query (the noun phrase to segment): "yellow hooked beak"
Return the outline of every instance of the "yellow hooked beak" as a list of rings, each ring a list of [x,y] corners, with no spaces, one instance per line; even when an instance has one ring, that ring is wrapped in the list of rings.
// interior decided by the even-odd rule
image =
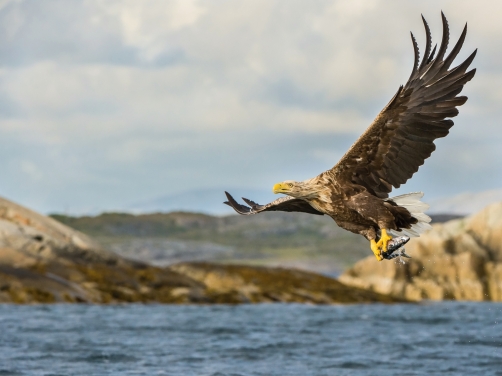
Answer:
[[[290,188],[288,184],[282,183],[278,183],[273,186],[273,193],[275,194],[282,193],[286,193],[290,191]]]

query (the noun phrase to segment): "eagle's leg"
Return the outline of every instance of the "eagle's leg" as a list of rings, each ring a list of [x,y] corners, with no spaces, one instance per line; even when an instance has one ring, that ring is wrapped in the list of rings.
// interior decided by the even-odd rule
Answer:
[[[380,239],[377,244],[377,248],[378,246],[380,250],[385,252],[387,249],[388,243],[392,238],[391,236],[387,234],[386,229],[381,229],[381,234]]]
[[[370,242],[370,246],[375,256],[378,261],[382,261],[383,259],[382,253],[377,243],[374,239],[371,239]]]

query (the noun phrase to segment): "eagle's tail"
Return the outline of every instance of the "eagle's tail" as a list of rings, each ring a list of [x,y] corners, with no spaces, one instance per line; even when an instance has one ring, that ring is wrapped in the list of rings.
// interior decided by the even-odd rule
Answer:
[[[401,231],[390,230],[391,234],[395,236],[399,236],[418,237],[422,233],[432,228],[430,224],[431,218],[424,213],[430,206],[427,204],[420,201],[423,196],[423,192],[414,192],[390,198],[388,200],[393,202],[399,206],[406,208],[410,212],[412,217],[416,218],[418,222],[414,224],[408,229],[403,228]]]

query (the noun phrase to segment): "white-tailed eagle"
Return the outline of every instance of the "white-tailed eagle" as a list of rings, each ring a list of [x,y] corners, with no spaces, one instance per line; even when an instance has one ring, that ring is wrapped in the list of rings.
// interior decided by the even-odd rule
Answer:
[[[476,55],[476,50],[463,62],[454,68],[450,68],[466,37],[467,25],[450,53],[446,55],[449,38],[449,28],[445,16],[441,12],[443,27],[442,41],[435,57],[436,46],[432,49],[430,28],[422,16],[427,39],[423,58],[420,62],[417,42],[411,33],[415,57],[413,69],[407,83],[399,88],[394,96],[369,127],[334,167],[313,178],[301,182],[289,180],[273,185],[273,192],[288,195],[265,205],[260,205],[248,199],[243,199],[249,206],[239,204],[229,193],[225,192],[228,199],[225,203],[234,208],[237,213],[247,215],[268,211],[302,212],[319,215],[329,215],[343,229],[365,236],[370,242],[371,249],[379,261],[383,259],[382,252],[386,253],[388,242],[393,238],[387,233],[417,236],[430,227],[430,219],[424,212],[429,206],[419,201],[423,193],[413,193],[390,198],[388,193],[404,184],[414,174],[435,149],[434,140],[446,136],[454,123],[450,118],[457,116],[459,107],[466,102],[467,96],[459,96],[465,84],[473,78],[476,69],[466,71]]]

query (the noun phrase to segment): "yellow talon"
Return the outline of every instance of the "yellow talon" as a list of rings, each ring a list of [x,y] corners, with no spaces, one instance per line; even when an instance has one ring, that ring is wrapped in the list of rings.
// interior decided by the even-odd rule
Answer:
[[[372,239],[370,242],[370,247],[378,261],[382,261],[383,259],[383,257],[377,243]]]
[[[378,261],[382,261],[383,260],[382,251],[386,252],[387,250],[388,243],[392,238],[392,237],[388,235],[385,229],[381,229],[381,234],[380,239],[377,243],[375,240],[371,240],[370,243],[370,247]]]
[[[387,251],[387,248],[388,242],[393,238],[387,234],[386,229],[381,229],[381,235],[380,239],[377,244],[378,248],[382,251]]]

